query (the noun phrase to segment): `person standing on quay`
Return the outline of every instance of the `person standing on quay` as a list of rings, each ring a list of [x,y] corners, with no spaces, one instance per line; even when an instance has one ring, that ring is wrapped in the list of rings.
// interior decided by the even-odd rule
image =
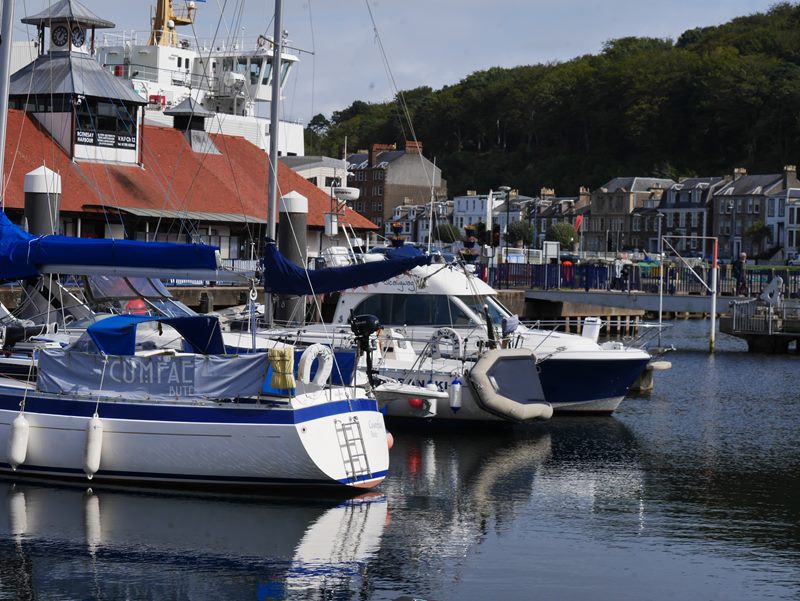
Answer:
[[[739,258],[733,265],[733,273],[736,283],[736,290],[735,292],[737,296],[748,296],[749,294],[746,275],[746,269],[747,257],[746,253],[742,252],[739,257]]]

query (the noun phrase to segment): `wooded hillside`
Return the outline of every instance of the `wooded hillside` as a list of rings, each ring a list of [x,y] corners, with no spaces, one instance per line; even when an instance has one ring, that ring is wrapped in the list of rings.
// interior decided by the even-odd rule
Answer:
[[[629,37],[609,41],[599,55],[585,55],[566,62],[475,72],[457,84],[436,90],[425,87],[403,92],[418,139],[424,144],[424,153],[442,168],[451,196],[472,189],[484,190],[506,184],[533,195],[543,186],[554,187],[559,195],[575,195],[581,184],[595,188],[615,176],[699,176],[727,174],[739,165],[751,172],[779,172],[784,164],[800,162],[800,6],[783,2],[766,13],[737,18],[721,26],[688,30],[674,40]],[[366,148],[374,142],[397,142],[399,147],[411,137],[397,103],[371,104],[357,101],[328,118],[318,114],[306,129],[306,153],[339,156],[346,135],[349,149]]]

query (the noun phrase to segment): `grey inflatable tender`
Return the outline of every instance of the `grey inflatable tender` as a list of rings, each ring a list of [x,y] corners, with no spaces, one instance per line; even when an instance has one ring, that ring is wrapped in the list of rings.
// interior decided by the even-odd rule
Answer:
[[[523,421],[535,419],[549,419],[553,413],[552,406],[545,401],[533,351],[529,349],[494,349],[484,353],[469,372],[468,377],[479,406],[488,412],[511,421]]]

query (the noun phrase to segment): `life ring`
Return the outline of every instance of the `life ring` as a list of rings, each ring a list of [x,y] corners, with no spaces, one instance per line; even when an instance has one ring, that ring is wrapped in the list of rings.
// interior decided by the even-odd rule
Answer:
[[[299,381],[305,384],[312,384],[321,388],[325,386],[332,372],[334,361],[334,355],[331,349],[323,344],[315,343],[306,348],[299,359],[297,373]],[[319,361],[317,371],[312,381],[311,377],[311,369],[314,362],[317,358]]]
[[[462,350],[462,337],[453,328],[447,327],[441,327],[433,335],[431,339],[431,355],[435,358],[441,357],[441,344],[446,342],[452,345],[453,351],[455,358],[461,358]]]

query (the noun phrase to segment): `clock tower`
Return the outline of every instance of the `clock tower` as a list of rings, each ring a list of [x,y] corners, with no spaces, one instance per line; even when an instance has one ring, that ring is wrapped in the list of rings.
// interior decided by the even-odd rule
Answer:
[[[21,22],[37,26],[39,38],[39,53],[65,52],[90,54],[94,54],[94,37],[96,28],[114,28],[114,23],[100,18],[76,0],[60,0],[53,4],[46,10],[35,15],[23,18]]]
[[[116,77],[93,58],[95,29],[113,28],[114,24],[95,15],[77,0],[57,0],[43,12],[23,18],[21,22],[38,27],[39,55],[36,60],[11,76],[9,100],[11,107],[27,111],[48,131],[56,142],[76,161],[97,161],[141,165],[141,129],[145,100],[133,91],[129,84]]]

